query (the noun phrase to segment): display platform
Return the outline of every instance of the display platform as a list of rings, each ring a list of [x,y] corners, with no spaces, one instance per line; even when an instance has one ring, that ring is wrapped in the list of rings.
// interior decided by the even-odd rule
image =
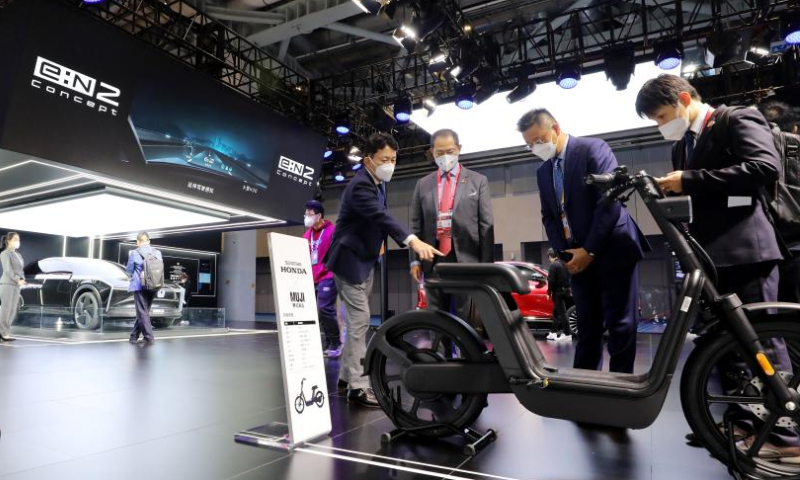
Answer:
[[[689,430],[681,412],[678,390],[680,377],[674,379],[662,414],[650,429],[620,431],[582,428],[570,422],[542,418],[525,411],[513,397],[493,394],[476,428],[497,430],[498,439],[473,459],[463,454],[460,440],[429,441],[409,438],[384,447],[379,438],[393,427],[382,411],[349,406],[344,391],[336,387],[340,360],[325,360],[333,427],[332,435],[296,450],[294,454],[236,444],[232,434],[257,425],[287,421],[282,388],[277,335],[264,333],[251,335],[228,335],[158,341],[150,348],[136,348],[124,342],[96,344],[65,344],[20,341],[0,345],[0,362],[3,366],[3,394],[0,398],[0,476],[5,480],[49,480],[55,478],[90,480],[188,479],[199,480],[408,480],[443,479],[532,480],[729,480],[726,469],[703,450],[687,446],[683,437]],[[647,370],[661,335],[639,335],[636,371]],[[543,353],[557,365],[571,364],[573,344],[540,342]],[[120,467],[138,458],[148,459],[130,468]],[[687,341],[683,359],[693,346]]]

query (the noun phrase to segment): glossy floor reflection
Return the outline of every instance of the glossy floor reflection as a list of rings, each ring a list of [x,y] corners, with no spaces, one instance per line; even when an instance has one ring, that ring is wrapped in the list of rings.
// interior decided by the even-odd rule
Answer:
[[[233,435],[238,431],[271,422],[286,421],[276,334],[263,333],[254,335],[182,339],[161,339],[151,347],[117,343],[62,345],[24,341],[0,345],[0,478],[17,480],[68,479],[138,480],[265,479],[309,480],[477,478],[541,480],[602,479],[727,479],[725,468],[701,450],[684,445],[683,436],[688,430],[680,408],[676,377],[661,418],[650,429],[623,432],[581,428],[570,422],[540,418],[524,410],[510,395],[493,395],[477,426],[481,429],[494,428],[499,439],[474,459],[464,456],[459,440],[429,441],[402,439],[387,447],[380,444],[380,434],[392,428],[382,411],[350,407],[335,386],[338,361],[328,363],[333,435],[292,455],[233,443]],[[543,351],[553,364],[571,364],[572,345],[542,342]],[[637,371],[647,370],[659,336],[640,335]]]

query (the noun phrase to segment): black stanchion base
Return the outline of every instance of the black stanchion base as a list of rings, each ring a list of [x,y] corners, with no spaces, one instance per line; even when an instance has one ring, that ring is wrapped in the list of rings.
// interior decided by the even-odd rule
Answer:
[[[454,427],[448,426],[452,428],[454,434],[458,435],[465,439],[468,443],[464,447],[463,454],[469,456],[475,456],[488,446],[492,442],[498,437],[494,430],[490,429],[483,433],[468,427],[460,431]],[[412,435],[416,429],[404,429],[398,428],[386,433],[381,434],[381,444],[387,445],[400,438],[408,435]]]

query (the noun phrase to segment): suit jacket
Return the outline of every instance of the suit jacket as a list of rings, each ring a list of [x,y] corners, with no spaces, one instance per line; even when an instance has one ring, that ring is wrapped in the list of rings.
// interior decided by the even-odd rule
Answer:
[[[161,253],[150,245],[146,245],[130,251],[126,269],[131,278],[129,285],[128,291],[133,292],[145,290],[142,284],[142,274],[144,267],[144,256],[150,255],[151,250],[158,258],[162,258]],[[138,252],[141,250],[142,254]]]
[[[606,142],[598,139],[570,136],[563,165],[565,208],[574,243],[568,244],[563,232],[553,180],[553,160],[545,161],[536,172],[542,206],[542,218],[549,241],[556,252],[572,248],[581,247],[596,255],[596,261],[600,264],[628,264],[642,259],[644,251],[649,251],[649,244],[636,223],[618,202],[603,202],[602,192],[596,185],[587,185],[584,178],[589,174],[610,173],[618,166],[615,156]]]
[[[2,266],[2,277],[0,277],[0,284],[18,286],[18,281],[25,279],[23,268],[24,268],[24,261],[22,256],[17,252],[15,253],[8,249],[4,249],[0,255],[0,263]]]
[[[378,258],[380,249],[387,236],[391,236],[401,247],[411,232],[390,214],[385,198],[381,201],[379,197],[379,188],[367,170],[362,168],[351,180],[344,190],[331,246],[326,255],[325,264],[331,272],[352,284],[360,284],[366,281]]]
[[[683,170],[682,185],[684,193],[691,196],[694,221],[689,225],[690,231],[709,254],[715,264],[720,267],[757,263],[781,259],[781,250],[773,227],[766,215],[764,207],[760,200],[759,189],[778,180],[780,161],[769,125],[761,113],[754,109],[734,109],[730,112],[727,132],[714,131],[715,120],[725,107],[716,110],[696,141],[692,158],[686,159],[685,140],[675,143],[672,154],[674,170]]]
[[[458,261],[465,263],[493,263],[494,225],[488,179],[483,175],[465,168],[462,165],[457,184],[453,214],[453,246]],[[437,245],[436,226],[439,207],[439,198],[437,182],[438,170],[418,180],[412,199],[410,218],[412,232],[423,241],[432,245]],[[423,268],[427,274],[433,267],[433,262],[423,262]],[[413,250],[410,255],[412,261],[419,261]]]

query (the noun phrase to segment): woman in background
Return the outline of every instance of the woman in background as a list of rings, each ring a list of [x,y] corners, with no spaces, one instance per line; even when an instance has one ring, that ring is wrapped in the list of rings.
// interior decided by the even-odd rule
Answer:
[[[3,272],[0,278],[0,341],[11,341],[16,340],[10,336],[10,327],[17,314],[20,298],[20,288],[26,284],[23,269],[24,261],[18,250],[20,246],[20,235],[15,232],[10,232],[1,238],[3,250],[0,254],[0,262]]]

